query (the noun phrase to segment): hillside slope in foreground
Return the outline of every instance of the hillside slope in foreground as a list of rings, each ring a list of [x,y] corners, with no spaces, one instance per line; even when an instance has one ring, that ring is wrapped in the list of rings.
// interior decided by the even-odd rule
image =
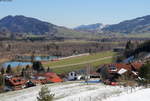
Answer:
[[[150,89],[138,91],[134,91],[137,93],[131,93],[127,94],[124,92],[128,92],[131,90],[129,89],[124,87],[114,86],[108,86],[101,84],[103,83],[89,84],[84,83],[81,81],[77,82],[67,82],[63,83],[51,84],[47,85],[51,91],[51,92],[55,94],[55,100],[53,101],[102,101],[102,99],[108,98],[108,100],[107,101],[144,101],[148,101],[148,99],[147,99],[150,95]],[[37,86],[35,87],[34,87],[18,91],[10,92],[2,94],[0,94],[0,101],[38,101],[36,100],[39,91],[42,86]],[[118,96],[120,97],[112,98],[111,100],[111,96]],[[145,100],[142,99],[144,98]],[[122,96],[119,96],[120,95]],[[127,100],[124,100],[125,99]]]

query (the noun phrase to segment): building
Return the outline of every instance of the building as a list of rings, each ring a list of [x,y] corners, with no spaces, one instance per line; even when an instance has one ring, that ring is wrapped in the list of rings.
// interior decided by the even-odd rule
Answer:
[[[5,86],[11,89],[12,90],[19,90],[25,88],[25,86],[26,82],[28,81],[20,77],[6,76],[5,79]]]
[[[102,80],[108,80],[112,82],[116,82],[117,79],[121,77],[126,77],[123,79],[132,78],[138,77],[138,71],[142,66],[143,64],[140,62],[136,62],[128,64],[122,63],[107,64],[102,66],[97,70],[98,74],[99,72],[102,78]]]

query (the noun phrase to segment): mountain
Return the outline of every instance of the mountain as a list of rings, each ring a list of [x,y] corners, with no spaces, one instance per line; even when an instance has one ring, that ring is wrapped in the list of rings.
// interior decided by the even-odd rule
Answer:
[[[0,30],[4,30],[4,29],[11,32],[16,33],[31,33],[36,35],[43,34],[51,34],[55,33],[56,29],[54,27],[56,26],[54,25],[53,24],[38,20],[38,19],[28,17],[22,16],[7,16],[0,20]]]
[[[43,21],[39,20],[35,18],[27,17],[21,15],[17,16],[19,15],[15,16],[7,16],[1,19],[0,22],[0,37],[8,36],[9,37],[16,37],[17,35],[25,37],[24,36],[26,35],[27,37],[31,36],[33,37],[38,36],[38,37],[40,36],[45,37],[49,36],[47,37],[55,37],[72,38],[80,38],[91,37],[91,33],[86,32],[82,32],[71,29],[64,27],[59,26]]]
[[[97,24],[84,25],[79,26],[73,29],[76,30],[81,31],[94,32],[100,32],[102,28],[104,28],[106,26],[100,23],[95,23]]]
[[[138,33],[136,34],[141,33],[149,33],[150,31],[150,15],[146,15],[148,16],[139,17],[131,20],[127,20],[119,23],[117,24],[110,25],[106,27],[105,26],[102,30],[105,32],[113,32],[118,33],[133,34],[131,33],[135,34]]]
[[[139,34],[139,36],[142,32],[142,36],[145,33],[149,35],[150,31],[150,15],[145,16],[129,20],[124,21],[117,24],[110,25],[106,25],[99,23],[88,25],[82,25],[77,27],[73,29],[71,29],[64,27],[58,26],[48,22],[42,21],[38,19],[29,17],[26,17],[21,15],[17,16],[7,16],[1,19],[0,22],[0,37],[2,37],[2,38],[7,36],[7,38],[19,36],[27,38],[28,37],[34,37],[38,36],[47,37],[54,37],[73,38],[87,38],[91,39],[94,38],[109,37],[113,36],[117,37],[121,35],[121,36],[124,35],[119,33],[130,34]]]

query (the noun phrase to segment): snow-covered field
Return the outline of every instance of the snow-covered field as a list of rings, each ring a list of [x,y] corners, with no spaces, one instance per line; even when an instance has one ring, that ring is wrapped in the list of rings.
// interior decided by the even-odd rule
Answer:
[[[112,97],[105,100],[103,101],[150,101],[150,88],[148,89],[146,89],[140,90],[136,92],[127,94],[123,94],[120,96]]]
[[[90,84],[88,85],[84,83],[74,82],[67,82],[63,83],[51,84],[47,85],[51,90],[51,92],[55,94],[55,101],[101,101],[101,100],[111,96],[114,96],[127,91],[127,88],[121,87],[119,87],[107,86],[100,83],[94,84]],[[37,86],[35,87],[34,87],[18,91],[11,92],[5,93],[0,95],[0,101],[37,101],[36,98],[38,95],[39,89],[40,91],[41,86]],[[124,100],[115,100],[115,97],[112,97],[112,99],[106,101],[126,101]],[[146,100],[136,100],[139,101],[148,101]],[[118,96],[120,97],[116,97],[116,98],[120,98],[123,96]],[[137,91],[138,95],[140,92],[138,93]],[[126,96],[128,95],[123,95]],[[128,101],[130,100],[125,100]]]

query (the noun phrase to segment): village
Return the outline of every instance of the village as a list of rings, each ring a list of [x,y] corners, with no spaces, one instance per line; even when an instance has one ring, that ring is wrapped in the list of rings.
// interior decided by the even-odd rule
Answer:
[[[143,81],[145,79],[141,77],[140,78],[139,72],[141,68],[142,68],[144,64],[148,63],[148,62],[150,58],[150,54],[148,53],[146,54],[144,54],[143,57],[138,59],[133,56],[131,56],[119,63],[115,63],[105,64],[100,65],[99,67],[95,69],[91,68],[90,64],[88,64],[87,63],[86,68],[80,69],[73,71],[71,71],[67,73],[57,74],[49,67],[44,67],[41,62],[42,61],[33,61],[33,64],[31,65],[26,65],[25,68],[23,68],[21,72],[15,73],[12,72],[11,65],[8,65],[6,71],[6,73],[3,67],[1,70],[2,80],[3,83],[1,88],[1,92],[12,91],[19,90],[35,86],[40,85],[55,83],[65,82],[70,81],[80,81],[88,84],[89,83],[103,83],[107,85],[116,86],[120,85],[125,86],[138,86],[141,84],[137,82],[139,81]],[[54,62],[64,59],[68,59],[76,57],[90,55],[86,53],[86,54],[77,55],[61,58],[57,58],[50,60]],[[116,50],[116,48],[114,51],[122,52],[124,50],[120,49]]]
[[[150,101],[150,11],[150,0],[74,0],[0,0],[0,74],[0,101]]]
[[[85,53],[79,54],[77,53],[70,56],[64,57],[58,57],[54,56],[50,57],[46,56],[41,57],[36,55],[26,56],[27,58],[20,56],[16,56],[16,62],[15,60],[8,62],[1,67],[0,72],[0,83],[1,81],[0,92],[1,92],[0,97],[4,96],[0,101],[19,101],[23,97],[27,98],[30,101],[34,101],[38,95],[37,95],[42,87],[47,86],[55,95],[53,99],[57,101],[99,101],[107,99],[111,96],[115,96],[119,94],[125,93],[134,93],[146,89],[144,88],[149,88],[149,70],[150,54],[147,45],[149,45],[149,41],[140,43],[135,45],[136,41],[128,41],[125,47],[117,47],[110,51],[103,52],[97,53]],[[12,95],[10,100],[6,95]],[[95,92],[95,95],[92,93]],[[19,63],[23,63],[22,65]],[[72,91],[72,93],[68,92]]]

